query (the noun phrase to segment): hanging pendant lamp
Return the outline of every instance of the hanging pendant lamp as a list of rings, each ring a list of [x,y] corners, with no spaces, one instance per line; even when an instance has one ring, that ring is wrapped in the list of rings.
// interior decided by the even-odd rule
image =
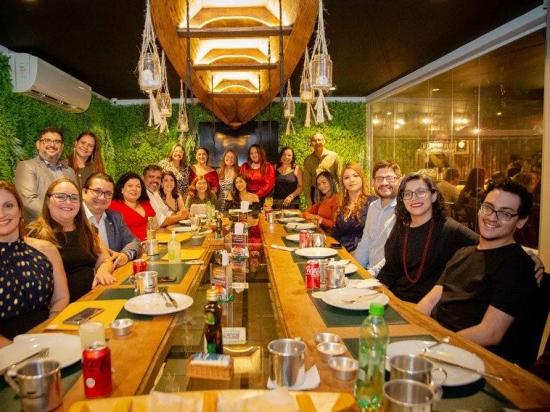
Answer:
[[[283,105],[283,115],[286,120],[286,127],[285,134],[288,135],[294,133],[294,127],[292,121],[295,115],[295,103],[291,91],[290,81],[288,79],[286,96]]]
[[[311,127],[311,120],[312,114],[315,121],[315,113],[313,109],[313,104],[315,100],[315,91],[312,87],[311,76],[311,67],[308,48],[306,47],[304,55],[304,61],[301,81],[300,86],[300,98],[302,102],[306,104],[306,113],[304,125],[306,127]]]
[[[318,96],[317,103],[315,104],[316,118],[317,123],[324,123],[325,117],[330,121],[332,117],[325,99],[325,94],[332,88],[332,61],[327,48],[323,15],[323,1],[319,0],[319,12],[317,34],[314,45],[311,60],[311,74],[312,88],[318,91]]]
[[[180,134],[181,138],[185,132],[186,134],[189,130],[189,124],[187,112],[186,101],[186,97],[184,93],[183,82],[180,78],[180,88],[179,105],[178,114],[177,129]]]

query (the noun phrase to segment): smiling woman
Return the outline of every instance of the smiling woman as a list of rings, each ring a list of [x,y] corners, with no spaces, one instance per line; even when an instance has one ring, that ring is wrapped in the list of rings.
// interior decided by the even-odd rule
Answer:
[[[102,158],[98,138],[93,132],[87,131],[83,132],[76,138],[72,154],[68,161],[68,165],[74,169],[77,177],[77,183],[80,188],[82,188],[84,183],[91,174],[96,173],[104,173],[105,169]]]
[[[112,284],[115,280],[111,273],[113,269],[112,262],[109,258],[109,252],[101,240],[91,228],[81,207],[79,190],[74,182],[65,178],[54,181],[48,188],[42,211],[42,215],[27,227],[29,236],[50,241],[58,246],[67,275],[71,301],[75,301],[88,292],[98,284]]]
[[[49,242],[40,240],[23,237],[22,212],[22,204],[14,186],[0,179],[0,274],[0,288],[2,295],[0,302],[0,347],[8,344],[10,339],[19,334],[23,333],[62,310],[67,304],[69,300],[66,277],[61,258],[55,246]]]

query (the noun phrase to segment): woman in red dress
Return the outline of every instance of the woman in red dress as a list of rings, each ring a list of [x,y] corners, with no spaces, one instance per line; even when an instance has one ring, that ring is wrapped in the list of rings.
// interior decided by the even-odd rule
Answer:
[[[243,164],[240,168],[240,174],[246,178],[248,185],[248,190],[258,196],[262,205],[263,205],[264,199],[272,192],[275,182],[275,170],[272,164],[266,161],[266,156],[264,150],[257,144],[253,144],[248,151],[248,161]]]
[[[203,147],[199,147],[196,152],[196,157],[197,163],[189,167],[189,181],[190,183],[194,181],[196,177],[200,177],[204,176],[208,182],[211,189],[212,193],[217,194],[219,186],[219,179],[218,174],[213,168],[208,165],[209,155],[209,151]]]
[[[142,241],[146,239],[147,225],[149,217],[155,217],[155,212],[150,203],[145,187],[144,183],[140,176],[132,172],[128,172],[120,177],[115,186],[115,192],[109,209],[117,211],[122,215],[125,222],[133,234]]]

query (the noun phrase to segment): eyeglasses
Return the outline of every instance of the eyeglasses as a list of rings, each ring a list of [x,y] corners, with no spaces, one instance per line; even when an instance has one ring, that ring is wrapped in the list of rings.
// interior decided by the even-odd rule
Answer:
[[[80,196],[77,194],[70,194],[59,192],[55,193],[50,194],[50,197],[54,197],[57,201],[61,202],[65,202],[69,200],[70,202],[75,203],[80,201]]]
[[[383,183],[385,179],[388,183],[395,183],[397,179],[397,176],[376,176],[374,179],[376,183]]]
[[[431,194],[431,190],[427,189],[418,189],[415,191],[405,191],[401,197],[405,200],[409,200],[413,198],[414,195],[417,199],[424,199],[430,192]]]
[[[102,196],[107,200],[108,200],[112,199],[113,195],[113,192],[109,191],[103,191],[100,189],[87,188],[88,191],[91,191],[96,198],[101,198]]]
[[[496,215],[497,219],[503,221],[507,221],[507,222],[512,220],[512,218],[518,216],[518,213],[511,213],[507,211],[499,210],[494,209],[490,204],[486,203],[482,203],[480,206],[479,213],[485,216],[491,216],[494,212]]]
[[[63,140],[57,139],[59,140],[54,140],[46,138],[41,138],[43,139],[38,140],[42,143],[46,145],[53,145],[58,146],[62,144],[63,144]]]

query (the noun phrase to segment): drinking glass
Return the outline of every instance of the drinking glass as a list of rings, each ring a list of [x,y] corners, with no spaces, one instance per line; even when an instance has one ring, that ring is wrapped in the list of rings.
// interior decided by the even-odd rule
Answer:
[[[201,217],[199,216],[191,216],[190,219],[191,224],[190,225],[192,231],[195,236],[198,235],[199,227],[200,229]]]

